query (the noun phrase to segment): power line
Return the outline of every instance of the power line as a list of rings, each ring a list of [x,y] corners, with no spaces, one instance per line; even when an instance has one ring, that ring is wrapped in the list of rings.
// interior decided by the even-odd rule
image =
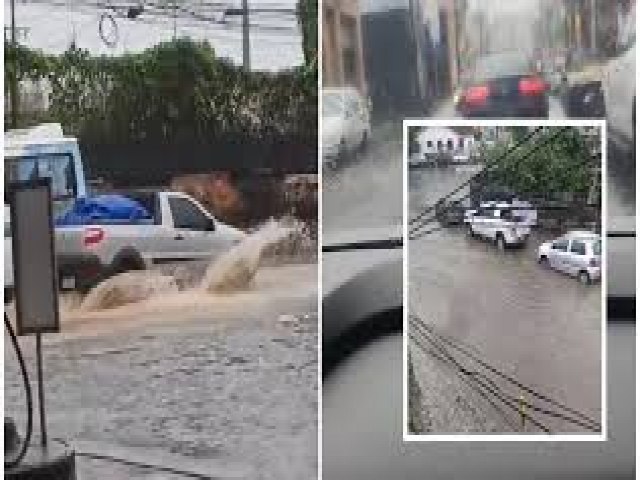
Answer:
[[[413,340],[419,342],[418,346],[425,352],[444,362],[454,366],[457,373],[463,376],[466,383],[472,388],[481,387],[514,410],[520,415],[524,415],[522,410],[530,410],[548,417],[556,418],[596,432],[602,431],[600,423],[581,412],[565,405],[541,393],[499,370],[472,352],[478,350],[460,341],[437,332],[434,326],[426,323],[416,315],[410,314],[410,325],[414,329],[408,333]],[[493,380],[488,375],[477,370],[466,367],[456,358],[450,349],[455,350],[473,364],[481,367],[520,391],[525,392],[537,400],[552,405],[555,409],[535,404],[507,393]],[[548,427],[527,413],[527,419],[543,431],[549,431]],[[440,353],[435,353],[427,349],[422,341],[428,342]]]

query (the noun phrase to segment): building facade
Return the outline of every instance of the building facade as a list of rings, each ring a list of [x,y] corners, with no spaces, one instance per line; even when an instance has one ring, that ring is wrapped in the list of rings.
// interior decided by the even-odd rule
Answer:
[[[361,15],[359,1],[355,0],[322,0],[323,44],[323,86],[354,86],[364,95],[368,95],[364,69],[361,23]]]
[[[429,156],[441,154],[451,155],[451,157],[460,156],[471,157],[475,152],[475,146],[476,140],[472,130],[463,130],[452,128],[431,127],[425,129],[418,133],[416,140],[418,147],[418,153],[422,156]]]

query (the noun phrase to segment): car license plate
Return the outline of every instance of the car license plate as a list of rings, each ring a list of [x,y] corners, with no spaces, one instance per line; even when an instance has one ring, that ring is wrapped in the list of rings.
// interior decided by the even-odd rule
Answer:
[[[75,289],[76,285],[76,281],[75,277],[63,277],[62,282],[61,288],[65,290],[68,290]]]

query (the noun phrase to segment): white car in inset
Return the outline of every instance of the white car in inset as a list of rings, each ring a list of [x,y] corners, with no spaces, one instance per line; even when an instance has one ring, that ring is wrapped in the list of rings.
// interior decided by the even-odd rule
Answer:
[[[549,267],[575,277],[583,284],[588,284],[600,280],[601,276],[601,236],[595,233],[586,231],[571,231],[563,236],[551,241],[546,242],[539,246],[537,253],[538,262]]]
[[[526,241],[531,232],[531,228],[523,218],[515,211],[509,208],[481,208],[472,214],[468,221],[468,228],[469,234],[473,237],[479,236],[494,242],[500,250],[505,250],[507,247],[523,245]]]
[[[350,155],[364,148],[368,142],[371,132],[369,108],[367,102],[355,87],[333,87],[324,89],[322,93],[322,134],[323,164],[333,166],[343,162]]]
[[[469,209],[465,211],[464,218],[464,223],[468,224],[474,214],[475,214],[481,209],[510,209],[517,212],[522,222],[531,227],[536,227],[538,220],[538,212],[530,202],[522,200],[514,199],[508,202],[504,201],[489,201],[483,202],[479,205],[479,209]]]

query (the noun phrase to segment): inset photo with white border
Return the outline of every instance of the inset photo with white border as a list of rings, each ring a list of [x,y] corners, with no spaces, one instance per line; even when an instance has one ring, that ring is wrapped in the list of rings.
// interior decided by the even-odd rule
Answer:
[[[407,441],[606,441],[606,418],[606,237],[602,231],[606,221],[606,122],[599,120],[404,120],[403,125],[404,169],[404,232],[403,282],[404,304],[403,439]]]

